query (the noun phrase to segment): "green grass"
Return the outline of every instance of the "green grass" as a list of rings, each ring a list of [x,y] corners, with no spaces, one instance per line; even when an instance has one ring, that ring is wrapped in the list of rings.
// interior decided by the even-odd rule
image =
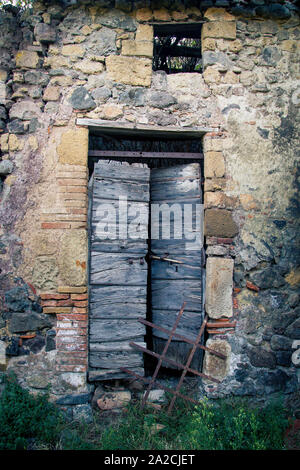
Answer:
[[[170,417],[165,411],[152,412],[148,409],[142,413],[139,406],[130,406],[127,413],[118,424],[110,427],[103,432],[101,440],[101,448],[109,450],[123,449],[170,450],[176,449],[181,450],[229,450],[248,449],[253,450],[276,449],[284,449],[284,432],[287,426],[286,412],[280,403],[273,403],[262,409],[257,408],[249,409],[245,400],[238,400],[222,401],[216,404],[209,404],[207,400],[203,400],[200,406],[190,407],[179,401],[175,410]],[[165,427],[157,433],[153,431],[155,425],[160,424]]]
[[[192,406],[181,400],[177,400],[171,416],[167,414],[166,407],[158,410],[151,407],[141,410],[139,403],[131,404],[118,416],[112,419],[96,411],[94,421],[90,424],[68,422],[56,406],[48,401],[47,395],[34,396],[20,387],[13,376],[6,378],[6,385],[0,399],[0,449],[24,449],[107,450],[230,450],[249,449],[253,450],[276,449],[284,449],[284,433],[288,424],[286,411],[280,402],[270,404],[264,408],[250,407],[247,401],[234,399],[217,401],[212,404],[204,399],[199,406]],[[158,431],[157,425],[161,425]]]

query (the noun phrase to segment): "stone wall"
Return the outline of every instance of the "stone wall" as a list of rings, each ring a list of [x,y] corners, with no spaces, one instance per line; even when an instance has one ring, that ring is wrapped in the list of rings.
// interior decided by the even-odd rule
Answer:
[[[264,395],[279,391],[290,393],[297,389],[299,377],[295,356],[295,340],[299,340],[299,251],[297,247],[297,182],[299,102],[299,18],[295,10],[289,15],[273,19],[230,12],[222,8],[199,9],[195,7],[175,10],[140,8],[127,12],[120,9],[103,8],[94,2],[65,7],[52,1],[51,5],[36,2],[33,14],[16,15],[15,10],[0,11],[1,34],[0,95],[1,158],[0,171],[2,184],[0,241],[1,261],[0,365],[17,373],[23,385],[35,390],[51,384],[53,399],[61,399],[63,404],[85,404],[92,386],[86,384],[88,307],[87,290],[87,182],[88,128],[76,125],[77,118],[99,119],[122,126],[170,126],[178,128],[211,128],[203,137],[205,226],[207,263],[206,309],[212,326],[208,331],[208,344],[227,354],[227,362],[205,355],[204,371],[223,380],[220,386],[204,383],[204,390],[210,396],[229,395]],[[203,73],[167,75],[163,72],[152,72],[153,22],[204,22],[202,30]],[[228,318],[234,326],[226,328],[221,323]]]

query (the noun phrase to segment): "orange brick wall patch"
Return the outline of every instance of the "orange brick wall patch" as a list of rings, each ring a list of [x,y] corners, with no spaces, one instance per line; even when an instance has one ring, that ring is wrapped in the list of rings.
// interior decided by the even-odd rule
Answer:
[[[87,288],[83,286],[78,287],[68,286],[62,286],[58,288],[58,292],[40,294],[42,308],[44,314],[55,314],[57,319],[56,330],[56,346],[57,350],[56,369],[60,372],[87,372],[88,348],[88,299]]]

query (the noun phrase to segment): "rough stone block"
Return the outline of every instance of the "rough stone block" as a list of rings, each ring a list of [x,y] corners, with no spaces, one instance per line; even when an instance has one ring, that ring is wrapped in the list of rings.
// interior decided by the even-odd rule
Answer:
[[[82,128],[72,129],[66,131],[62,134],[61,141],[57,149],[60,163],[75,165],[82,165],[86,166],[87,162],[88,148],[88,129]]]
[[[236,39],[236,22],[232,21],[212,21],[214,22],[205,23],[202,28],[202,40],[208,37],[213,38]]]
[[[48,86],[45,90],[43,95],[43,99],[46,101],[55,101],[59,100],[60,96],[60,88],[56,86]]]
[[[148,41],[152,42],[153,40],[153,26],[149,25],[139,25],[139,26],[136,32],[136,38],[135,36],[136,41]]]
[[[137,86],[151,86],[152,68],[152,62],[150,59],[142,58],[141,59],[125,57],[115,56],[112,55],[106,58],[106,65],[109,78],[117,82]]]
[[[9,151],[18,151],[23,150],[24,146],[24,144],[23,140],[19,139],[15,134],[10,134],[9,136],[8,143]]]
[[[85,53],[85,51],[81,46],[74,44],[70,45],[66,45],[62,47],[62,51],[61,52],[63,56],[74,57],[83,57]]]
[[[208,66],[205,70],[203,74],[204,81],[208,84],[219,84],[221,80],[221,76],[218,70],[210,66]]]
[[[167,9],[166,8],[162,8],[158,10],[154,10],[153,13],[154,19],[158,21],[171,21],[171,17]]]
[[[214,39],[212,38],[205,38],[202,42],[202,51],[209,51],[207,50],[214,51],[216,48],[216,43]]]
[[[104,70],[104,66],[103,63],[86,59],[83,60],[74,64],[74,69],[82,72],[89,75],[92,74],[96,74],[100,73]]]
[[[20,50],[16,55],[16,67],[21,68],[36,68],[38,64],[39,60],[39,56],[38,56],[37,52],[33,51]]]
[[[223,317],[232,317],[232,300],[233,278],[233,269],[234,263],[233,259],[214,257],[210,257],[207,259],[206,284],[206,311],[210,318],[217,319]]]
[[[110,410],[112,409],[125,407],[129,403],[131,399],[131,395],[130,391],[118,391],[114,392],[104,392],[102,396],[97,400],[97,404],[100,409],[103,410]]]
[[[143,22],[150,21],[153,17],[152,11],[148,8],[142,8],[138,10],[137,9],[136,16],[137,21]]]
[[[208,8],[204,15],[204,19],[206,19],[210,21],[234,21],[235,17],[228,12],[223,8],[217,8],[211,7],[213,8]]]
[[[206,236],[226,237],[231,238],[235,236],[238,232],[238,228],[235,222],[232,217],[232,213],[230,211],[223,209],[208,209],[205,211],[204,228],[204,232]]]
[[[204,164],[204,172],[205,178],[220,178],[224,176],[225,172],[225,165],[224,158],[222,152],[210,151],[205,153]]]
[[[225,189],[226,187],[226,179],[224,178],[214,178],[210,179],[206,178],[204,184],[204,192],[213,191],[220,191]]]
[[[129,56],[139,56],[148,57],[152,58],[153,54],[153,46],[152,42],[148,41],[137,41],[131,40],[127,39],[129,40],[123,40],[122,43],[122,55]]]
[[[290,52],[297,52],[300,48],[299,41],[293,40],[285,40],[281,42],[280,46],[282,50]]]
[[[56,41],[56,30],[49,25],[44,23],[39,23],[35,26],[34,31],[34,33],[36,40],[46,44],[52,43]]]
[[[222,208],[229,208],[231,209],[237,206],[237,198],[228,196],[221,191],[216,191],[218,192],[205,192],[204,199],[204,207],[207,208],[215,207]]]
[[[218,380],[222,380],[228,375],[230,364],[231,348],[228,342],[224,340],[216,339],[207,339],[206,346],[212,349],[225,355],[227,359],[222,359],[212,354],[205,352],[203,366],[203,373],[212,377]],[[204,379],[205,382],[208,382],[207,379]]]
[[[61,280],[66,284],[72,286],[82,286],[86,285],[86,276],[87,254],[87,235],[86,230],[75,229],[77,230],[69,230],[64,233],[61,240],[60,253],[58,263]]]

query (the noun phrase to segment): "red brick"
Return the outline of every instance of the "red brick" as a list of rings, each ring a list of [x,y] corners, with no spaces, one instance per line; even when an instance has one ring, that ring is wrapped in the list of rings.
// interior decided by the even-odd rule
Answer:
[[[73,305],[73,303],[71,299],[66,299],[64,300],[45,300],[41,302],[42,306],[47,307],[52,307],[67,306],[72,307]]]
[[[88,301],[86,300],[82,301],[74,301],[74,306],[77,307],[87,307],[88,305]]]
[[[69,321],[73,320],[78,321],[87,321],[88,317],[87,315],[77,314],[73,314],[57,314],[57,320],[62,321]]]
[[[67,328],[56,328],[57,333],[57,337],[61,338],[62,337],[66,337],[64,338],[70,337],[70,338],[75,336],[75,333],[78,336],[86,336],[87,334],[87,330],[85,327],[84,329],[73,327],[69,327]],[[72,334],[73,332],[74,334],[74,335]]]
[[[69,298],[69,294],[51,294],[42,294],[44,293],[40,294],[40,298],[43,300],[64,300]]]
[[[87,313],[87,309],[86,307],[82,308],[74,307],[72,313],[77,314],[85,314]]]
[[[74,300],[86,300],[88,298],[88,294],[86,293],[84,294],[71,294],[71,299]]]
[[[71,313],[72,309],[72,307],[59,307],[55,306],[57,307],[44,307],[43,309],[43,313],[52,314],[59,314],[63,313],[68,314],[66,313]]]
[[[68,229],[71,227],[70,223],[60,222],[44,222],[41,224],[41,228],[44,229]]]

